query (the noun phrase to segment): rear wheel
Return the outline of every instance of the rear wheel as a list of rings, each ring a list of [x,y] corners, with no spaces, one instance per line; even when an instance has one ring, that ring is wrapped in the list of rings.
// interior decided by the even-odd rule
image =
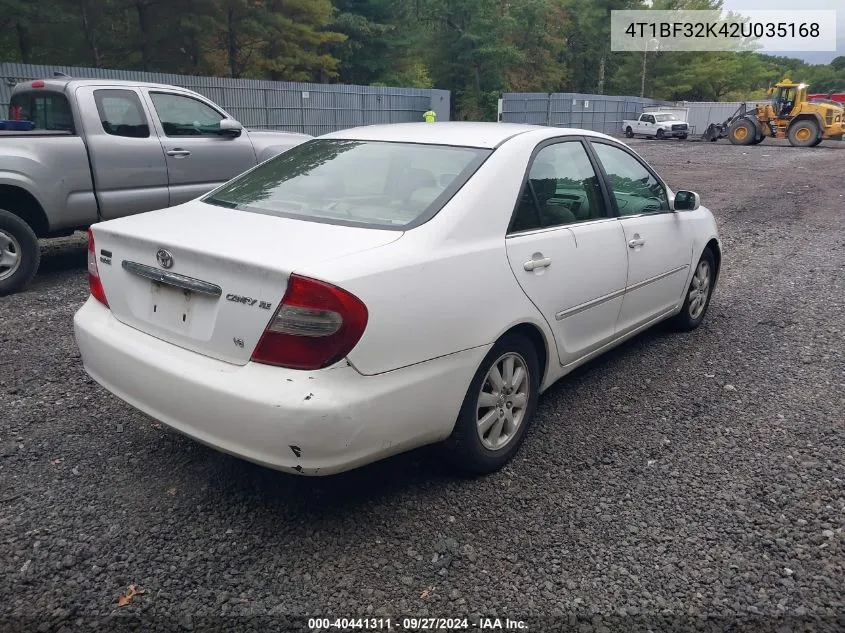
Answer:
[[[677,331],[690,331],[697,328],[703,320],[708,308],[714,287],[715,279],[715,259],[711,249],[705,248],[698,263],[687,291],[681,312],[673,318],[672,324]]]
[[[681,140],[685,140],[689,137],[688,136],[687,134],[683,134],[678,137]]]
[[[730,142],[735,145],[748,145],[753,143],[757,134],[754,124],[749,119],[740,119],[732,124],[729,130],[728,134]]]
[[[823,139],[822,138],[818,138],[811,146],[812,147],[814,147],[818,145],[822,142]]]
[[[819,131],[818,124],[812,120],[807,119],[797,121],[789,128],[788,137],[790,144],[797,147],[811,147],[819,143],[815,142],[819,139]]]
[[[485,357],[472,380],[459,413],[452,435],[443,445],[445,455],[450,462],[461,470],[476,474],[488,474],[500,469],[511,460],[518,450],[536,410],[539,393],[540,370],[537,353],[530,341],[520,334],[509,334],[499,340]]]
[[[40,260],[40,251],[36,235],[28,224],[11,212],[0,209],[0,296],[11,294],[23,289],[32,279],[36,274]]]
[[[626,129],[625,134],[627,138],[633,138],[634,136],[634,134],[632,129],[629,125]]]

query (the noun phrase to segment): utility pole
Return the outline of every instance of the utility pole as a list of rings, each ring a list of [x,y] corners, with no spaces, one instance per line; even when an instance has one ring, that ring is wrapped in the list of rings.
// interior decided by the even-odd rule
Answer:
[[[659,41],[654,38],[651,38],[646,42],[644,51],[641,82],[641,97],[644,97],[646,76],[646,70],[647,54],[649,45],[653,42],[659,45]]]

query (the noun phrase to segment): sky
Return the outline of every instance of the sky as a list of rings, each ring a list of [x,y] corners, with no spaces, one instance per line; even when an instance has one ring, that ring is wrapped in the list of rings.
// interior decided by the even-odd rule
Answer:
[[[845,56],[845,3],[841,0],[723,0],[723,10],[789,10],[794,12],[794,18],[796,22],[801,20],[801,10],[824,9],[837,11],[837,52],[827,52],[813,51],[807,52],[783,52],[773,53],[779,56],[784,56],[798,58],[812,64],[824,64],[828,63],[837,56]]]

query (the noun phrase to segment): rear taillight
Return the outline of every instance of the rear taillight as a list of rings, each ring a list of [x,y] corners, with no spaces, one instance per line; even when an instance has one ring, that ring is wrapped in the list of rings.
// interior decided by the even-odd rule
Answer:
[[[98,272],[95,243],[92,231],[88,228],[88,277],[90,294],[105,306],[109,307],[102,282]]]
[[[329,366],[346,356],[359,341],[367,325],[368,313],[365,305],[356,297],[342,289],[323,282],[291,274],[287,289],[281,304],[262,335],[252,355],[252,361],[295,369],[314,370]]]

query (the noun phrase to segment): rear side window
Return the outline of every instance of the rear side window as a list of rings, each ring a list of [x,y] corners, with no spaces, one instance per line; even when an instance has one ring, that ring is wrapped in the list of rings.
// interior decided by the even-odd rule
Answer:
[[[316,139],[297,146],[232,181],[203,199],[207,203],[234,209],[329,223],[376,228],[405,229],[425,222],[441,209],[490,154],[491,150],[426,144],[325,139]]]
[[[535,156],[510,228],[510,232],[517,232],[564,225],[606,217],[600,184],[584,147],[579,141],[565,141],[544,147]]]
[[[11,100],[9,110],[9,119],[20,121],[30,121],[35,124],[35,130],[75,132],[73,117],[69,103],[65,95],[59,92],[39,91],[33,91],[15,94]]]
[[[149,126],[137,93],[130,90],[105,89],[94,91],[95,102],[104,131],[110,135],[137,138],[148,138],[150,134]]]

